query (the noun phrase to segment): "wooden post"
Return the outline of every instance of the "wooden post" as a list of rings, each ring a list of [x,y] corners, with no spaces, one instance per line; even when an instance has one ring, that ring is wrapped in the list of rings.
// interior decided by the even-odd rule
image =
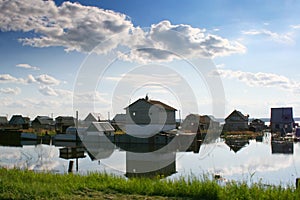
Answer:
[[[296,190],[299,186],[300,188],[300,178],[296,178]]]
[[[71,160],[70,162],[69,160],[69,164],[68,173],[72,173],[73,167],[73,162],[75,162]]]

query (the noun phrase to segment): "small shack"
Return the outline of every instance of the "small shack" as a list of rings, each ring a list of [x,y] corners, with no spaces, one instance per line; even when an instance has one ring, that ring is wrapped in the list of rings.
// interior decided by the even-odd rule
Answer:
[[[13,115],[10,120],[9,123],[9,125],[11,125],[15,127],[17,127],[21,129],[28,129],[30,126],[30,118],[28,117],[24,117],[21,115]]]

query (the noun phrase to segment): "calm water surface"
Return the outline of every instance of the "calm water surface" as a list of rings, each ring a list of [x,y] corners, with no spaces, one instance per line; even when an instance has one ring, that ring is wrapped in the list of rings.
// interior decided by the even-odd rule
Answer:
[[[300,177],[300,143],[292,143],[287,147],[273,147],[273,151],[269,133],[264,137],[262,143],[255,140],[251,140],[236,147],[229,146],[223,139],[219,139],[215,142],[210,144],[201,145],[199,153],[189,152],[178,152],[174,154],[174,162],[171,168],[171,173],[165,176],[169,179],[176,179],[180,177],[187,177],[191,175],[201,177],[205,174],[209,174],[209,178],[216,174],[221,175],[225,181],[235,180],[240,181],[245,181],[249,183],[260,182],[264,184],[283,185],[294,185],[296,177]],[[60,146],[48,145],[44,144],[33,145],[27,144],[23,144],[19,147],[7,146],[0,146],[0,167],[13,168],[28,169],[36,171],[48,171],[56,173],[68,173],[69,161],[74,161],[73,172],[83,174],[90,172],[106,172],[124,176],[129,169],[130,164],[127,153],[117,148],[112,152],[107,154],[101,159],[95,159],[86,152],[84,152],[84,158],[78,158],[78,172],[76,172],[76,159],[68,159],[60,158],[60,149],[64,147]]]

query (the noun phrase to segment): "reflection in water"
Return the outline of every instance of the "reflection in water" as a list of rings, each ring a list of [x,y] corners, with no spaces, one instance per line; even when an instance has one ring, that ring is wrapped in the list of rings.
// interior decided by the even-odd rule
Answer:
[[[135,152],[124,152],[120,146],[112,145],[113,149],[110,151],[104,151],[102,147],[107,144],[95,140],[94,145],[91,140],[91,148],[86,148],[83,144],[70,142],[63,144],[66,146],[59,146],[39,144],[42,141],[22,141],[17,138],[7,141],[0,139],[0,152],[0,166],[8,168],[13,168],[28,169],[38,171],[48,171],[62,173],[67,173],[69,161],[74,161],[77,157],[79,169],[78,173],[85,173],[91,171],[115,173],[129,177],[142,175],[143,176],[156,176],[158,175],[172,179],[193,174],[201,177],[204,173],[219,174],[228,180],[244,180],[257,182],[260,181],[267,184],[294,184],[296,178],[300,176],[300,159],[298,155],[300,154],[300,143],[290,143],[284,144],[271,142],[270,137],[264,137],[262,142],[257,142],[253,140],[246,141],[228,140],[219,139],[214,143],[208,145],[214,146],[213,150],[203,158],[197,151],[186,152],[181,150],[174,153],[166,152],[157,154],[153,153],[146,157],[144,153]],[[145,145],[136,145],[141,147],[141,152],[146,152],[152,147]],[[132,149],[132,144],[128,145],[125,149]],[[231,153],[233,148],[237,148],[234,154]],[[201,148],[206,147],[202,145]]]

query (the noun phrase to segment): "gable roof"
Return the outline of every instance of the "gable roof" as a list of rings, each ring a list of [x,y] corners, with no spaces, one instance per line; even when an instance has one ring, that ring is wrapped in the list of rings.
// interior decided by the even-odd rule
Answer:
[[[248,120],[248,114],[247,116],[243,115],[240,111],[235,110],[226,118],[224,119],[226,120],[230,118],[230,117],[236,113],[237,115],[241,117],[241,119],[246,120],[244,121]]]
[[[125,108],[126,109],[130,107],[138,102],[142,101],[143,102],[148,103],[152,105],[159,105],[163,107],[164,109],[173,111],[177,111],[178,110],[160,101],[154,100],[146,100],[145,98],[141,98],[137,100]]]
[[[37,116],[34,120],[34,121],[38,121],[41,125],[51,125],[52,124],[53,126],[54,122],[53,119],[47,116]]]
[[[96,121],[94,122],[101,120],[99,119],[103,119],[102,115],[99,113],[89,113],[84,120],[85,121]]]

